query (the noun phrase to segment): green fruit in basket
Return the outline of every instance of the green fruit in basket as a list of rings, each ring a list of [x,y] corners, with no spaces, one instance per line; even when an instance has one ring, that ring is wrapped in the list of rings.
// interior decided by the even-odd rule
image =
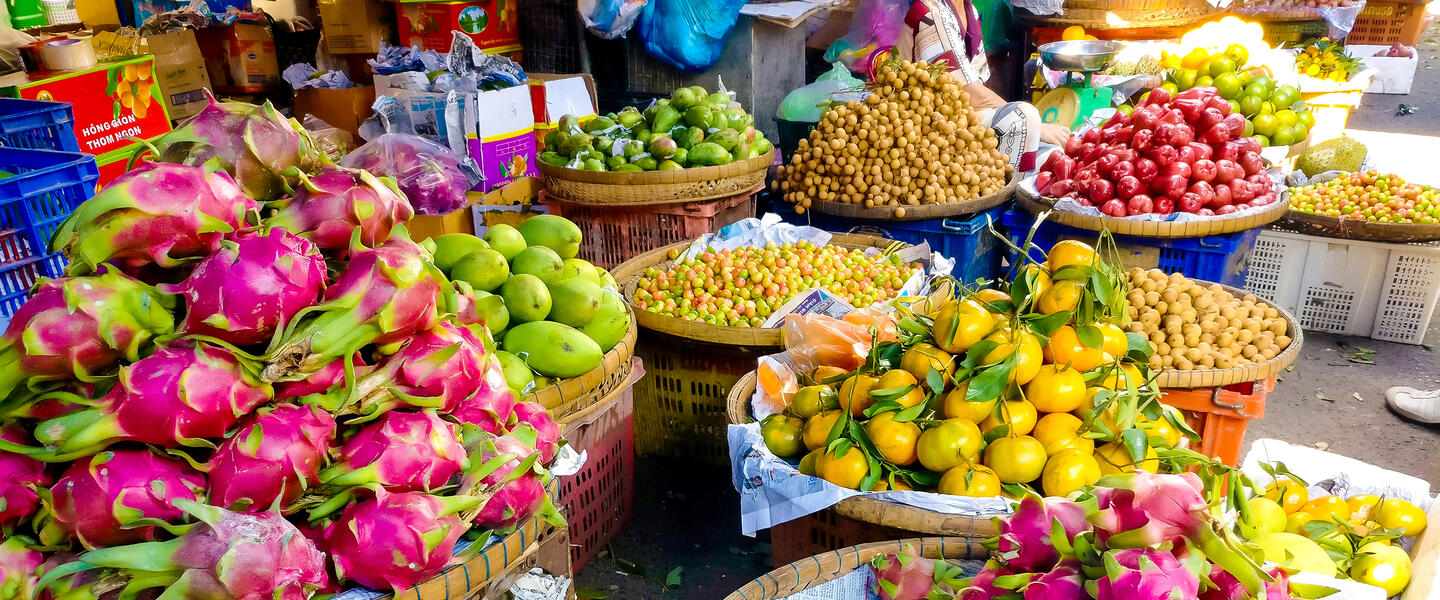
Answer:
[[[503,255],[499,252],[492,249],[482,249],[466,255],[453,264],[450,274],[451,279],[465,281],[476,289],[488,292],[493,292],[506,282],[510,275],[510,269]]]
[[[712,134],[705,139],[705,143],[712,143],[719,146],[727,152],[733,151],[736,146],[740,141],[739,133],[732,129],[724,128]]]
[[[670,106],[682,111],[690,108],[698,103],[702,97],[695,94],[694,90],[687,88],[679,88],[673,92],[670,98]]]
[[[603,291],[601,287],[593,282],[578,277],[560,281],[551,287],[552,309],[546,319],[575,327],[582,327],[593,320],[599,307]]]
[[[1266,560],[1277,563],[1284,567],[1320,574],[1333,577],[1336,571],[1336,565],[1323,548],[1307,537],[1287,532],[1261,534],[1251,541],[1263,550]]]
[[[574,157],[583,149],[593,149],[594,136],[586,133],[581,133],[568,136],[559,146],[559,153],[567,156]]]
[[[606,169],[613,171],[617,170],[620,166],[628,164],[623,156],[611,156],[606,159],[605,163]]]
[[[583,237],[581,230],[576,224],[560,216],[544,214],[535,216],[521,223],[517,229],[526,241],[528,246],[540,246],[551,249],[563,259],[577,257]]]
[[[617,121],[622,127],[629,128],[633,128],[644,120],[644,116],[634,106],[630,106],[624,108],[617,116]]]
[[[768,140],[762,137],[757,139],[751,143],[752,154],[756,156],[762,156],[769,152],[773,149],[773,144]]]
[[[685,148],[677,148],[676,153],[669,159],[681,167],[685,167],[688,163],[689,150]]]
[[[731,107],[725,111],[726,116],[729,123],[730,127],[739,129],[745,127],[753,126],[754,122],[754,117],[746,112],[740,107]]]
[[[708,131],[712,131],[729,128],[731,127],[728,118],[723,110],[714,110],[709,121],[708,125],[703,128]]]
[[[644,169],[639,166],[634,164],[627,163],[618,166],[611,171],[625,173],[639,173],[644,172]]]
[[[513,226],[506,224],[498,224],[489,227],[483,237],[491,249],[498,251],[506,258],[507,262],[511,260],[528,246],[524,236]]]
[[[623,299],[617,292],[606,288],[601,296],[599,306],[592,320],[591,320],[579,330],[592,339],[603,351],[607,352],[622,340],[628,332],[630,324],[630,313]]]
[[[705,138],[705,131],[698,127],[690,127],[672,136],[679,149],[689,149],[703,142]]]
[[[547,285],[537,277],[527,274],[517,274],[506,281],[500,288],[500,294],[508,311],[510,319],[516,322],[524,322],[543,321],[552,309],[552,301]]]
[[[605,132],[613,129],[616,125],[615,121],[608,117],[604,116],[597,116],[586,123],[583,128],[585,132],[594,134],[600,132]]]
[[[688,126],[704,129],[709,128],[714,118],[714,110],[708,106],[699,105],[690,107],[685,113],[684,122]]]
[[[621,149],[622,155],[627,159],[643,154],[647,151],[644,143],[638,140],[632,139],[628,139],[623,142]]]
[[[511,263],[511,271],[516,274],[526,274],[535,276],[548,285],[558,282],[563,263],[563,259],[553,250],[547,247],[537,245],[527,248],[515,256]]]
[[[564,166],[569,162],[566,158],[556,152],[547,150],[539,154],[539,159],[545,163],[554,166]]]
[[[557,150],[570,135],[558,128],[548,132],[543,139],[544,147]]]
[[[654,156],[642,156],[636,158],[631,161],[631,165],[638,167],[642,171],[653,171],[657,169],[659,162]]]
[[[527,393],[535,382],[535,375],[523,360],[511,353],[503,350],[497,350],[496,355],[508,387],[518,394]]]
[[[573,278],[580,278],[594,283],[598,286],[604,286],[604,281],[601,275],[602,271],[586,260],[577,258],[568,258],[563,261],[563,266],[559,280],[564,281]]]
[[[535,321],[517,325],[506,332],[503,342],[503,348],[519,357],[533,370],[542,375],[562,378],[579,376],[599,366],[604,354],[599,345],[581,332],[565,324],[549,321]]]
[[[510,323],[510,314],[502,296],[483,292],[475,292],[475,311],[478,318],[487,328],[493,336],[498,336],[504,332]]]
[[[581,125],[577,116],[568,114],[563,116],[558,123],[557,130],[568,134],[573,135],[582,131]]]
[[[730,106],[733,101],[730,95],[722,92],[715,92],[707,95],[706,103],[717,108],[726,108]]]
[[[651,130],[657,132],[668,132],[678,124],[682,116],[681,112],[674,106],[667,104],[659,108],[651,122]]]
[[[754,156],[753,146],[749,143],[742,140],[738,144],[737,148],[732,153],[733,161],[741,161],[746,160]]]
[[[583,161],[582,165],[582,169],[587,171],[602,172],[607,170],[605,165],[602,161],[592,158]]]
[[[642,112],[643,117],[648,121],[652,123],[660,109],[670,105],[670,99],[666,98],[662,98],[654,102]]]
[[[656,137],[648,144],[648,153],[658,160],[662,160],[667,159],[673,156],[678,147],[675,141],[666,135],[661,135]]]
[[[607,287],[617,290],[621,289],[618,283],[614,278],[612,274],[605,270],[598,267],[596,268],[600,275],[602,287]]]
[[[491,248],[489,244],[482,239],[469,234],[459,233],[453,233],[431,238],[436,247],[432,252],[434,264],[442,271],[448,275],[455,263],[470,253]]]
[[[685,168],[673,160],[664,160],[659,163],[656,170],[663,171],[682,170]]]
[[[709,142],[705,142],[695,146],[690,153],[690,161],[696,165],[703,166],[715,166],[727,164],[733,161],[733,156],[722,147],[717,144]]]

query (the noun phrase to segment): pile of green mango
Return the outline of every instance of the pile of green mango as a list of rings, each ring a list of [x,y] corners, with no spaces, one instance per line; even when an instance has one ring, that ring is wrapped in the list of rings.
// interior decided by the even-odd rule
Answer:
[[[591,171],[638,172],[722,165],[766,154],[774,147],[754,125],[754,118],[724,92],[710,93],[699,85],[676,89],[670,97],[657,100],[642,111],[632,106],[615,113],[597,116],[583,123],[572,114],[562,117],[557,128],[544,136],[545,151],[540,154],[540,160],[551,165]]]
[[[483,238],[467,234],[447,234],[428,240],[436,265],[465,293],[473,299],[474,312],[499,343],[498,355],[509,386],[521,393],[549,385],[552,379],[578,376],[599,366],[605,354],[626,335],[631,317],[614,278],[605,270],[577,257],[583,233],[573,222],[555,215],[537,215],[514,227],[503,224],[489,226]]]

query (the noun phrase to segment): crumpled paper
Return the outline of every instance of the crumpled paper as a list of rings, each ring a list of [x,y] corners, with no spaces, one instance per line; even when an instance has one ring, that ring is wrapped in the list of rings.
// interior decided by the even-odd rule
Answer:
[[[343,89],[356,87],[346,74],[340,71],[318,71],[315,66],[304,63],[296,63],[286,68],[282,74],[282,78],[295,90],[310,88],[323,89]]]
[[[523,576],[510,588],[509,593],[514,600],[565,600],[568,594],[571,578],[564,576],[556,576],[548,574],[542,569],[534,568]]]

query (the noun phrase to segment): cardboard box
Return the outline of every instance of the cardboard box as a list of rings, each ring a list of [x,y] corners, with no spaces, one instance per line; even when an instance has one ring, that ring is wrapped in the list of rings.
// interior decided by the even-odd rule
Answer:
[[[184,30],[176,32],[147,36],[146,41],[151,53],[156,57],[155,74],[171,118],[175,120],[185,119],[198,113],[210,103],[205,91],[211,86],[209,74],[206,68],[205,58],[199,47],[194,31]]]
[[[1,91],[0,95],[22,98],[67,102],[71,103],[80,151],[88,154],[101,155],[130,145],[137,136],[149,139],[171,131],[162,92],[155,81],[153,56],[146,55],[118,59],[101,63],[88,69],[62,72],[34,72]]]
[[[196,34],[205,58],[206,65],[214,90],[229,93],[259,93],[268,91],[276,87],[280,80],[274,40],[268,27],[248,24],[236,24],[223,27],[214,27],[201,30]]]
[[[417,215],[407,222],[406,226],[411,238],[417,242],[447,234],[460,233],[475,234],[474,223],[473,207],[468,207],[445,215],[432,216],[424,215]]]
[[[400,44],[448,52],[452,43],[452,31],[462,31],[471,37],[480,49],[489,54],[498,54],[518,51],[521,47],[517,12],[519,3],[515,0],[470,0],[464,1],[420,2],[402,2],[395,5]]]
[[[558,122],[564,115],[576,115],[582,123],[594,117],[598,111],[598,98],[593,77],[589,74],[564,74],[528,73],[535,121],[534,135],[537,142],[537,150],[544,150],[544,136],[558,126]]]
[[[379,50],[381,41],[393,39],[395,28],[395,12],[385,3],[378,0],[321,0],[318,5],[325,42],[330,52],[336,54],[376,54]]]
[[[1375,72],[1365,92],[1379,94],[1406,94],[1410,93],[1418,66],[1418,52],[1409,57],[1397,57],[1375,56],[1377,54],[1388,50],[1389,46],[1367,45],[1356,45],[1346,46],[1348,54],[1361,60],[1364,65]]]
[[[375,96],[375,86],[365,86],[345,89],[327,89],[307,88],[296,91],[294,103],[294,116],[303,122],[305,115],[311,115],[337,128],[358,136],[358,128],[370,115]]]
[[[527,176],[539,176],[536,166],[537,150],[534,134],[534,115],[528,86],[518,86],[510,88],[479,93],[475,103],[475,114],[484,116],[478,119],[474,133],[467,134],[469,155],[479,163],[485,179],[478,191],[487,191]]]

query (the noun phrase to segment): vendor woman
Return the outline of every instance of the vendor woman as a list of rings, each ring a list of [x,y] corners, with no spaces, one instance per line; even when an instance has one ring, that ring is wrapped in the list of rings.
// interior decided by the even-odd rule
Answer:
[[[984,47],[979,14],[970,0],[912,0],[894,47],[881,50],[871,57],[871,68],[881,63],[890,52],[907,61],[933,63],[944,60],[955,78],[965,83],[971,105],[996,132],[999,139],[999,149],[1010,155],[1010,162],[1022,171],[1034,170],[1039,142],[1061,146],[1071,135],[1070,129],[1060,125],[1042,123],[1037,109],[1032,104],[1021,102],[1007,102],[983,84],[990,75]],[[895,0],[865,0],[870,2]]]

